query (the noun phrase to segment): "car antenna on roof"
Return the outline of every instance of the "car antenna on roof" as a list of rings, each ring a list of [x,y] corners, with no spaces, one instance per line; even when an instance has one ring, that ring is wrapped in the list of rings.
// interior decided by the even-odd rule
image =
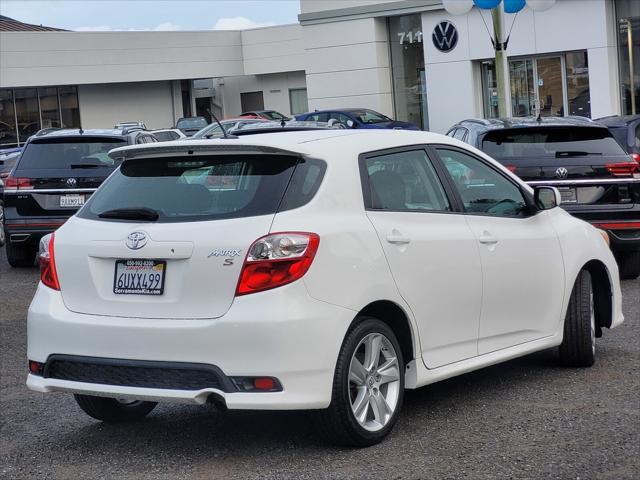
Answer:
[[[84,132],[85,131],[81,128],[79,128],[79,134],[81,134],[81,136]]]
[[[213,112],[208,107],[207,111],[216,122],[221,129],[223,136],[223,138],[227,139],[238,138],[235,136],[229,136],[221,123]]]

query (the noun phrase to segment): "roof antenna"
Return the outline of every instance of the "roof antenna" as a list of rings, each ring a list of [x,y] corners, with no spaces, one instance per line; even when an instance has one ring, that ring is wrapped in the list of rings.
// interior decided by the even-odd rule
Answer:
[[[80,126],[79,130],[79,134],[81,134],[81,136],[84,132],[84,131]]]
[[[223,136],[224,139],[228,139],[237,138],[236,136],[229,136],[221,123],[216,116],[211,110],[210,108],[206,108],[208,109],[206,110],[209,114],[216,122],[221,129]]]

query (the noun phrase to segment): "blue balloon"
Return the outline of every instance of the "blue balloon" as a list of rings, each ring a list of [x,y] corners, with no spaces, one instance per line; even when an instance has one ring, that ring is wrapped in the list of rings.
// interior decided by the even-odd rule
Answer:
[[[492,9],[496,7],[500,4],[501,0],[473,0],[474,3],[478,8],[483,9]]]
[[[526,3],[526,0],[504,0],[504,9],[505,13],[509,13],[512,14],[516,13],[523,9]]]

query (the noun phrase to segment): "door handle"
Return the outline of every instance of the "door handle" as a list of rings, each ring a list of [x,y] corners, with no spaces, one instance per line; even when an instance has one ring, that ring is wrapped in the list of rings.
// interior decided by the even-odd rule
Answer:
[[[410,243],[410,239],[407,237],[403,236],[399,234],[388,234],[386,238],[387,242],[393,244],[406,244]]]
[[[479,242],[483,244],[491,245],[496,244],[498,243],[498,239],[494,237],[486,232],[479,237]]]

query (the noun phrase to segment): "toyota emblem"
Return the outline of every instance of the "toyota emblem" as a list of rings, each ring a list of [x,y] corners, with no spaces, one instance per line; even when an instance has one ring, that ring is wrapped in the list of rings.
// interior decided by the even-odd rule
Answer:
[[[559,167],[555,172],[556,177],[560,179],[566,179],[568,175],[568,170],[564,167]]]
[[[76,187],[77,183],[77,180],[74,178],[68,178],[66,181],[67,186],[71,188],[72,188]]]
[[[126,239],[125,244],[129,249],[136,250],[140,249],[146,245],[147,241],[147,237],[145,233],[138,231],[136,231],[129,234]]]

